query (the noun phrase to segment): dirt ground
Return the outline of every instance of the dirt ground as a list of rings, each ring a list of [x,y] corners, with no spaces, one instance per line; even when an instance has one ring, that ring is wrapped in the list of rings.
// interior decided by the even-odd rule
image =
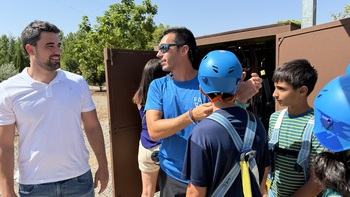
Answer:
[[[96,195],[96,197],[113,197],[112,176],[111,162],[110,147],[109,125],[108,112],[107,97],[107,93],[104,91],[99,91],[99,87],[90,87],[91,91],[91,94],[95,104],[98,117],[100,121],[104,136],[105,145],[107,157],[109,168],[109,182],[107,187],[105,191],[101,194],[97,194],[99,188],[95,189]],[[96,171],[98,166],[97,163],[96,159],[87,141],[86,143],[90,152],[90,164],[93,175]]]

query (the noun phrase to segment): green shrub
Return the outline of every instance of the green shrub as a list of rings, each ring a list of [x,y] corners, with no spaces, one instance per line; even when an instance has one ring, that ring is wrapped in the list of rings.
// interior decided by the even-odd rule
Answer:
[[[13,63],[5,63],[7,64],[0,65],[0,82],[1,82],[7,79],[12,76],[16,75],[18,72],[18,71],[15,67]]]

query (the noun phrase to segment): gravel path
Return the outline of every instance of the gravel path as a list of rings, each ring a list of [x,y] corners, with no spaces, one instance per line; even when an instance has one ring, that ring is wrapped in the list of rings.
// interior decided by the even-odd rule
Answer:
[[[99,87],[91,87],[90,86],[91,90],[92,97],[96,106],[97,114],[100,121],[104,136],[105,146],[107,157],[109,169],[109,182],[107,187],[105,191],[101,194],[97,194],[98,190],[99,192],[99,188],[95,188],[96,195],[94,196],[99,197],[111,197],[113,196],[112,175],[111,158],[110,151],[110,143],[109,126],[107,98],[107,93],[105,92],[101,92],[99,91]],[[86,141],[87,146],[90,152],[90,164],[93,175],[96,171],[98,166],[97,161],[90,147],[88,142]]]

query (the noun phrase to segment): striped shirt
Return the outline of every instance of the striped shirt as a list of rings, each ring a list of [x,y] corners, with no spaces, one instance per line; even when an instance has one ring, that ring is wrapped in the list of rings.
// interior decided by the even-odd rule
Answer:
[[[275,175],[271,187],[271,189],[275,196],[281,196],[279,197],[287,196],[291,196],[295,192],[305,183],[304,176],[304,171],[298,172],[293,168],[298,158],[292,156],[282,155],[276,154],[275,161],[271,161],[275,163]],[[286,112],[283,118],[280,130],[278,147],[281,148],[296,151],[300,151],[303,132],[309,119],[314,115],[313,109],[312,109],[304,113],[296,116],[290,115]],[[324,150],[323,146],[319,143],[313,133],[312,136],[312,141],[310,157],[314,157],[318,153]],[[268,136],[269,140],[271,139],[276,121],[281,111],[277,111],[270,116]]]

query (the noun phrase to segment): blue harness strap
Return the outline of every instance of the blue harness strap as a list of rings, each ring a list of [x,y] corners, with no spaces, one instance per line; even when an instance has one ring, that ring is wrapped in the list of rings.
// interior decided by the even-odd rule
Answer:
[[[309,157],[311,149],[311,143],[312,133],[314,126],[314,116],[312,116],[308,121],[308,122],[305,127],[302,138],[301,147],[300,151],[299,151],[296,163],[295,168],[298,172],[303,170],[304,174],[304,178],[306,182],[309,178],[310,159]],[[287,110],[288,109],[283,109],[280,113],[275,124],[272,136],[269,142],[268,143],[270,152],[271,150],[273,155],[274,156],[271,157],[276,158],[274,150],[279,140],[279,134],[284,115]],[[274,177],[274,173],[272,168],[272,172],[271,170],[268,175],[268,179],[272,181]]]
[[[285,113],[287,109],[283,109],[280,113],[275,124],[273,133],[271,138],[269,142],[268,141],[269,150],[273,151],[275,147],[275,146],[278,142],[279,138],[279,133],[283,118]]]
[[[310,156],[311,148],[311,142],[312,134],[314,126],[314,116],[311,116],[313,117],[309,119],[304,131],[302,139],[301,149],[298,155],[297,162],[297,164],[303,168],[304,173],[304,177],[305,181],[308,181],[309,177],[310,159],[309,154]]]
[[[259,186],[259,175],[258,170],[255,159],[255,151],[252,151],[251,148],[255,137],[255,133],[257,125],[256,123],[255,116],[251,114],[247,111],[247,117],[248,115],[246,130],[243,142],[235,129],[226,117],[218,113],[212,113],[208,118],[217,122],[223,126],[227,130],[231,137],[237,149],[241,151],[240,154],[245,156],[240,158],[244,158],[248,160],[249,164],[249,169],[253,172],[256,181]],[[220,184],[215,190],[212,195],[212,197],[221,197],[225,195],[237,177],[241,169],[238,160],[234,165],[230,171],[225,177]]]

